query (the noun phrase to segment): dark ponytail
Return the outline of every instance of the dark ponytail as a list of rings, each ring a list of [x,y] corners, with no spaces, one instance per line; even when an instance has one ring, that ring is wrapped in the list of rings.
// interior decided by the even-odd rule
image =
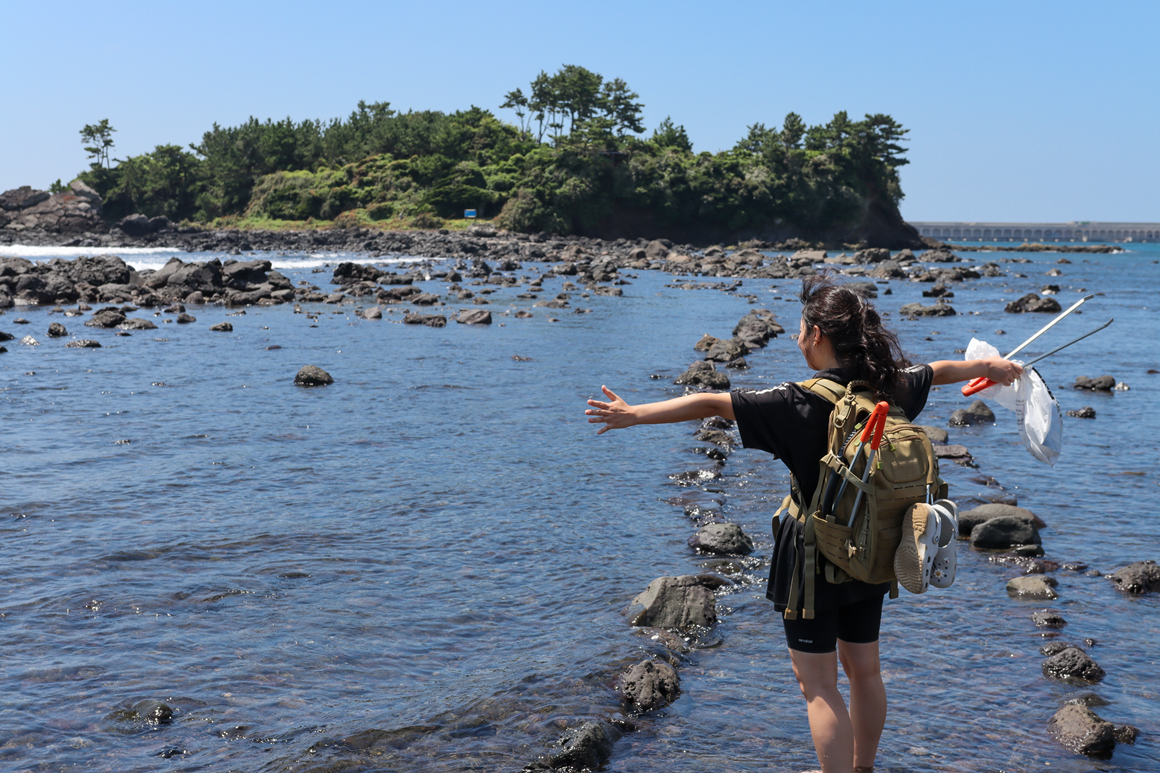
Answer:
[[[816,325],[830,341],[836,358],[851,374],[854,380],[867,381],[879,400],[896,401],[901,383],[900,370],[910,364],[902,352],[897,335],[883,327],[879,314],[861,295],[848,287],[834,283],[830,277],[821,274],[804,279],[800,298],[802,305],[802,315],[808,333]]]

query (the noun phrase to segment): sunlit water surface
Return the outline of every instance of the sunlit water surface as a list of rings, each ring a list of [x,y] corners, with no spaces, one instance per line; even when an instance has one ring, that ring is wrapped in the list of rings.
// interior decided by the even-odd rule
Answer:
[[[173,315],[139,310],[159,328],[122,338],[36,307],[0,315],[0,330],[41,341],[0,354],[0,408],[6,432],[0,551],[5,579],[0,596],[0,768],[33,771],[274,770],[515,770],[545,754],[566,726],[620,714],[614,681],[626,667],[663,649],[629,626],[623,611],[652,578],[722,567],[689,551],[685,502],[714,506],[757,538],[757,553],[719,600],[718,644],[683,657],[681,699],[638,723],[615,747],[612,772],[804,770],[817,765],[775,610],[763,598],[770,518],[788,483],[781,462],[741,450],[703,487],[678,485],[670,475],[709,466],[689,425],[641,428],[598,437],[583,418],[584,401],[607,383],[632,403],[680,395],[671,380],[698,356],[691,347],[705,332],[723,338],[753,305],[739,294],[670,288],[673,276],[641,271],[618,298],[571,296],[572,310],[534,309],[530,320],[500,314],[531,305],[507,288],[488,296],[496,325],[403,326],[399,309],[374,322],[357,318],[355,305],[253,308],[191,307],[195,325],[165,324]],[[1044,518],[1047,555],[1108,572],[1135,560],[1160,558],[1157,385],[1157,245],[1138,245],[1125,255],[1070,256],[1061,277],[1046,277],[1059,255],[1032,255],[1033,264],[1001,264],[1012,275],[955,285],[957,317],[900,321],[896,310],[929,286],[894,281],[877,302],[916,360],[951,358],[975,335],[1009,350],[1050,317],[1003,313],[1004,303],[1052,282],[1064,304],[1088,291],[1102,294],[1045,338],[1040,352],[1115,316],[1114,327],[1039,366],[1064,409],[1093,406],[1097,420],[1066,420],[1064,455],[1053,469],[1035,461],[1019,444],[1013,415],[997,407],[997,425],[951,430],[951,440],[973,450],[979,469],[943,466],[963,506],[1006,493]],[[1041,674],[1043,636],[1029,618],[1043,603],[1008,599],[1003,586],[1015,573],[962,545],[954,588],[888,602],[882,637],[891,711],[878,760],[881,771],[1156,771],[1160,706],[1160,601],[1121,596],[1105,578],[1060,571],[1060,599],[1048,605],[1069,619],[1061,640],[1096,639],[1091,653],[1109,674],[1094,690],[1111,704],[1097,709],[1107,720],[1140,726],[1142,738],[1103,763],[1072,756],[1046,735],[1047,720],[1076,687],[1051,682]],[[749,356],[751,370],[731,373],[735,387],[759,387],[809,376],[790,337]],[[798,323],[795,282],[748,281],[741,287],[792,331]],[[330,266],[353,255],[264,256],[291,278],[329,286]],[[921,421],[941,426],[967,399],[947,387],[934,392]],[[1066,388],[1076,376],[1108,373],[1132,390],[1094,396]],[[336,382],[326,388],[296,388],[292,377],[307,362],[328,370]],[[171,722],[153,725],[132,716],[146,701],[162,701],[176,710]],[[121,252],[136,267],[158,267],[176,252]],[[96,338],[101,349],[65,349],[72,338]],[[66,340],[44,335],[52,320],[67,325]],[[212,333],[208,326],[229,319],[233,333]],[[32,259],[74,254],[41,249]]]

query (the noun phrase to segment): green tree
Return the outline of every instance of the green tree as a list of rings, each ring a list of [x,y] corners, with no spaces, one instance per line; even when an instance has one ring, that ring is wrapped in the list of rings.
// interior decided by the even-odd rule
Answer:
[[[781,134],[781,140],[785,147],[793,149],[799,148],[807,130],[806,125],[800,115],[790,111],[785,117]]]
[[[779,138],[776,132],[766,128],[763,123],[755,123],[747,128],[747,136],[735,145],[734,150],[746,154],[757,156],[763,156],[773,146],[777,143]]]
[[[689,153],[692,153],[692,144],[683,125],[674,125],[671,116],[667,116],[654,131],[649,143],[659,148],[671,148]]]
[[[623,80],[618,78],[607,81],[599,74],[577,65],[564,65],[552,76],[542,70],[531,83],[527,98],[519,88],[506,94],[501,109],[514,109],[520,121],[521,131],[530,135],[533,124],[536,129],[536,143],[543,143],[546,134],[557,145],[567,133],[582,135],[582,142],[592,143],[593,137],[603,143],[614,133],[618,138],[630,133],[641,134],[644,130],[641,120],[643,105]]]
[[[530,129],[530,122],[531,118],[528,114],[528,100],[524,95],[521,89],[518,88],[505,94],[505,102],[499,107],[502,109],[513,109],[520,122],[520,129],[521,135],[526,135]]]
[[[557,101],[561,112],[569,117],[569,133],[592,118],[601,106],[601,87],[604,79],[598,74],[576,65],[564,65],[561,69],[551,80],[552,86],[557,95]]]
[[[107,117],[96,124],[85,126],[80,132],[84,149],[90,156],[92,165],[110,167],[109,154],[114,146],[114,142],[111,136],[116,130],[111,126]]]
[[[604,82],[601,97],[601,107],[606,118],[611,120],[617,134],[622,137],[627,133],[641,134],[646,130],[641,122],[642,112],[644,105],[638,101],[640,96],[629,89],[625,81],[619,78]]]

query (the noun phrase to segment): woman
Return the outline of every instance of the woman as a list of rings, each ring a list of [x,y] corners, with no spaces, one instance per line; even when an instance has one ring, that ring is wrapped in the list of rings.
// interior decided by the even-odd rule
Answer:
[[[888,706],[879,664],[878,636],[883,599],[891,584],[872,585],[855,581],[835,585],[824,582],[816,583],[815,617],[783,620],[793,668],[805,698],[812,737],[824,773],[864,773],[872,770]],[[797,345],[815,375],[846,384],[855,380],[867,381],[877,397],[898,406],[912,421],[922,412],[931,385],[961,382],[982,376],[1008,386],[1023,372],[1020,365],[998,357],[969,361],[940,361],[908,368],[896,335],[882,327],[878,313],[860,295],[821,276],[803,281],[801,322]],[[609,402],[589,400],[588,422],[603,424],[597,434],[639,424],[670,423],[717,416],[736,421],[745,447],[764,450],[783,460],[799,486],[795,495],[807,501],[817,485],[820,458],[826,453],[826,425],[832,409],[830,401],[788,381],[772,389],[726,393],[700,393],[655,403],[631,406],[606,387],[601,387]],[[776,532],[767,595],[780,612],[786,610],[797,553],[802,547],[802,525],[789,515],[783,517]],[[851,686],[849,711],[837,687],[837,667],[839,659]]]

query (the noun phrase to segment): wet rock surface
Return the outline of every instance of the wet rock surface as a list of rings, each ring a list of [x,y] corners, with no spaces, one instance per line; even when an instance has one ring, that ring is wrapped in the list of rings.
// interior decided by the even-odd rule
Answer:
[[[1123,592],[1136,595],[1160,591],[1160,566],[1150,560],[1131,564],[1112,573],[1109,577],[1118,589]]]
[[[753,541],[738,525],[731,523],[712,523],[703,527],[696,533],[689,538],[688,543],[690,547],[701,552],[722,555],[749,555],[753,550]]]
[[[1037,628],[1054,629],[1061,629],[1068,623],[1063,617],[1056,613],[1048,611],[1041,611],[1033,614],[1032,619]]]
[[[947,459],[963,466],[974,467],[976,464],[973,457],[966,446],[955,444],[934,444],[934,450],[936,458],[941,459]]]
[[[899,311],[900,315],[904,317],[938,317],[953,316],[957,313],[953,307],[940,299],[936,304],[929,306],[924,306],[919,303],[912,303],[903,305]]]
[[[492,324],[492,316],[490,311],[484,310],[466,310],[460,312],[455,321],[460,324],[475,325],[488,325]]]
[[[447,323],[447,318],[442,315],[424,315],[416,313],[407,313],[403,320],[404,324],[413,325],[421,325],[436,328],[446,327]]]
[[[713,364],[703,359],[694,363],[673,382],[678,385],[701,386],[717,390],[725,390],[730,388],[731,383],[727,375],[718,372]]]
[[[294,380],[294,383],[301,386],[320,386],[332,384],[334,380],[330,374],[321,368],[309,364],[303,366],[297,373]]]
[[[998,503],[988,503],[960,513],[959,518],[959,537],[969,537],[975,526],[998,517],[1009,517],[1024,520],[1039,529],[1046,528],[1046,523],[1031,511],[1027,509],[1013,505]]]
[[[169,724],[173,720],[175,713],[174,709],[167,703],[151,699],[146,699],[114,710],[107,715],[105,719],[110,728],[117,732],[126,733],[135,733]]]
[[[1006,586],[1007,592],[1013,596],[1035,599],[1057,599],[1058,595],[1054,588],[1059,584],[1052,578],[1041,575],[1025,575],[1009,580]]]
[[[949,434],[944,428],[925,425],[920,425],[920,428],[924,430],[933,444],[946,444],[949,439]]]
[[[1115,729],[1112,723],[1105,721],[1087,707],[1069,704],[1062,707],[1053,715],[1048,725],[1048,733],[1065,748],[1071,752],[1099,759],[1107,759],[1111,757],[1116,744]]]
[[[663,662],[650,660],[634,665],[622,679],[621,692],[627,709],[634,713],[643,713],[667,706],[680,696],[680,679],[675,669]]]
[[[950,426],[971,426],[983,424],[993,424],[995,420],[995,413],[981,400],[975,400],[968,408],[955,410],[948,422]]]
[[[1116,385],[1116,379],[1110,375],[1104,375],[1093,378],[1082,376],[1077,376],[1073,385],[1074,389],[1085,391],[1112,391]]]
[[[1062,310],[1059,302],[1053,297],[1042,297],[1035,293],[1028,293],[1019,299],[1006,304],[1005,311],[1009,313],[1058,313]]]
[[[1042,545],[1042,540],[1038,530],[1034,524],[1026,519],[1010,516],[1001,516],[984,521],[973,527],[970,534],[970,542],[973,547],[981,549],[998,550],[1024,545]]]
[[[587,722],[565,732],[559,743],[561,749],[550,756],[546,766],[552,769],[599,770],[611,757],[613,747],[622,734],[618,728],[608,722]],[[533,771],[537,767],[529,766]]]
[[[684,575],[673,577],[661,577],[650,583],[647,589],[633,600],[631,608],[642,607],[632,618],[632,625],[684,630],[692,626],[709,627],[717,621],[716,600],[712,591],[730,583],[726,580],[712,575]]]
[[[1067,647],[1050,656],[1043,664],[1043,672],[1050,677],[1062,680],[1078,680],[1090,683],[1100,682],[1106,675],[1105,671],[1084,651],[1076,647]]]

